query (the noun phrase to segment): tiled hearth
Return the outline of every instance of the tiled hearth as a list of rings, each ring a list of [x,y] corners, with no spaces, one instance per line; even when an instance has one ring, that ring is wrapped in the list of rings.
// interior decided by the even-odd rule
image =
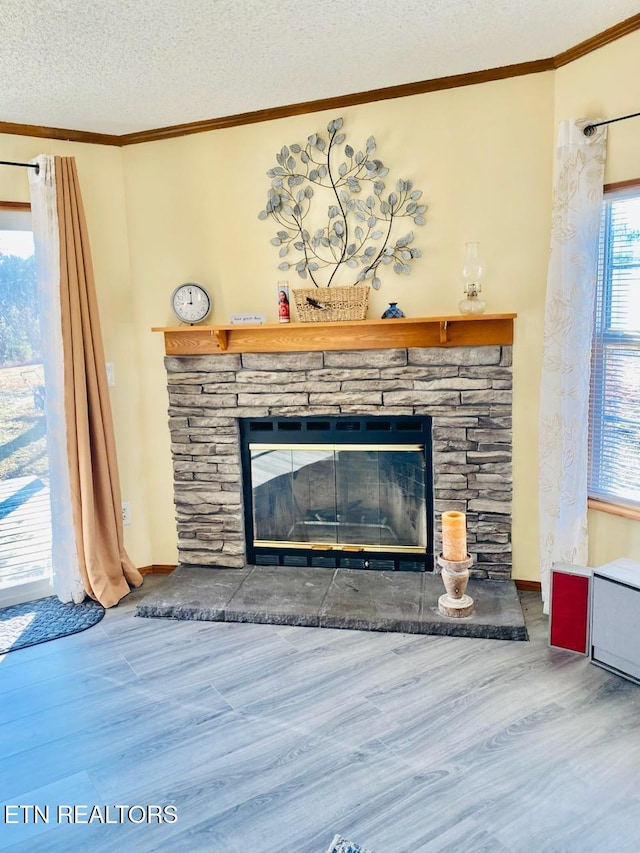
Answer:
[[[511,428],[512,378],[510,345],[482,345],[298,352],[230,353],[166,357],[179,557],[181,564],[217,567],[242,567],[246,563],[238,424],[240,418],[263,417],[365,415],[428,415],[433,418],[434,522],[434,552],[441,550],[440,514],[446,510],[457,509],[467,513],[469,550],[475,560],[471,574],[483,578],[510,578],[511,566],[512,433]]]

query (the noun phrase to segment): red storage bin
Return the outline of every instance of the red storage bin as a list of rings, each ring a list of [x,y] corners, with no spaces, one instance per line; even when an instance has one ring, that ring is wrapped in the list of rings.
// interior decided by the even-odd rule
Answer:
[[[551,587],[549,644],[554,647],[572,651],[585,655],[589,653],[590,617],[590,592],[592,569],[563,563],[554,563],[551,572]]]

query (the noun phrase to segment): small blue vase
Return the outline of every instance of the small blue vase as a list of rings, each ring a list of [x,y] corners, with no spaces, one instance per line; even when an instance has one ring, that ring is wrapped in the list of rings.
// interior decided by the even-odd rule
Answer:
[[[382,319],[390,319],[401,318],[406,317],[404,313],[398,306],[396,302],[391,302],[388,307],[381,316]]]

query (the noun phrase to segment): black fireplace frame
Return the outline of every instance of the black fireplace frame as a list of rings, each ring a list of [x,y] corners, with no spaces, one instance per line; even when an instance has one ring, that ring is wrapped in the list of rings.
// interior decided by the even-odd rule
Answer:
[[[432,447],[432,418],[426,415],[398,416],[276,416],[239,419],[240,449],[247,563],[259,565],[274,565],[395,571],[432,572],[434,568],[434,503]],[[424,446],[425,466],[425,499],[427,546],[424,552],[402,553],[395,551],[340,550],[322,551],[285,546],[255,545],[252,512],[252,495],[250,442],[267,441],[271,444],[290,444],[295,437],[296,444],[382,444],[419,444]]]

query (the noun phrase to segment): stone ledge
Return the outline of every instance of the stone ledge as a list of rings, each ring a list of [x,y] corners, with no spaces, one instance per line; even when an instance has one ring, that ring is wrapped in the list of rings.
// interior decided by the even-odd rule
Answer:
[[[438,613],[437,602],[444,589],[439,576],[424,573],[248,566],[238,569],[180,565],[158,588],[137,606],[137,616],[234,622],[248,622],[328,628],[409,633],[510,640],[528,640],[527,633],[515,583],[509,580],[470,580],[467,592],[474,598],[476,607],[472,616],[461,619],[450,619]]]

